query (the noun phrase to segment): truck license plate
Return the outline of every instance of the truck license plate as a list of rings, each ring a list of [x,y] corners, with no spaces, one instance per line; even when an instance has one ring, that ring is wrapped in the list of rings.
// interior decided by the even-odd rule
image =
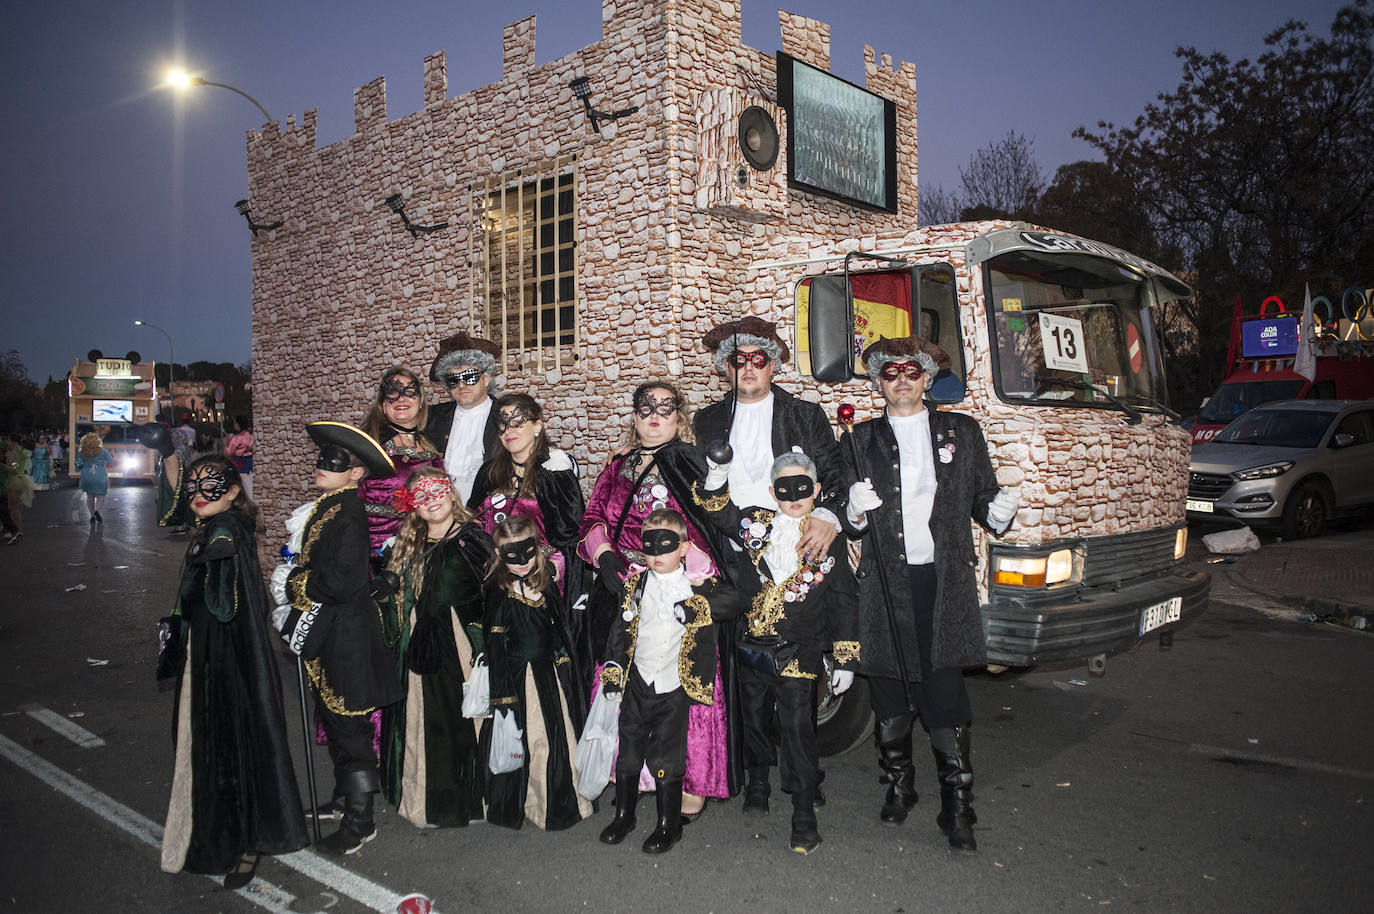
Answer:
[[[1185,503],[1185,507],[1186,511],[1205,513],[1214,513],[1214,505],[1211,501],[1188,499]]]
[[[1174,597],[1164,602],[1148,607],[1142,612],[1139,630],[1142,636],[1147,633],[1166,624],[1177,621],[1181,618],[1182,597]]]

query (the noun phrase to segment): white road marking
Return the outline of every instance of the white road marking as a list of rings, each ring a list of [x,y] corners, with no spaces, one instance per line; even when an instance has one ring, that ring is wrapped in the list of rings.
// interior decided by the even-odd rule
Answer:
[[[0,735],[0,755],[139,841],[157,850],[161,848],[163,828],[154,822],[93,788],[5,737]],[[262,908],[275,914],[293,914],[296,899],[285,891],[259,877],[236,893]],[[211,881],[222,885],[222,877],[206,876]]]
[[[30,704],[19,708],[33,719],[43,724],[82,748],[96,748],[106,745],[104,740],[57,713],[40,705]]]
[[[109,797],[0,734],[0,755],[145,844],[160,849],[163,830],[161,826]],[[396,892],[337,865],[307,849],[290,854],[274,856],[273,860],[291,868],[335,892],[346,895],[382,914],[391,914],[406,893]],[[238,893],[261,907],[279,914],[289,914],[296,899],[277,887],[257,878]],[[208,877],[219,883],[221,877]]]

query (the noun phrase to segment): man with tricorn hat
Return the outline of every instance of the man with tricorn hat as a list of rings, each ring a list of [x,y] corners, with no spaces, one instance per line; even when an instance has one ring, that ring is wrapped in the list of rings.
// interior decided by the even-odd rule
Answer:
[[[843,453],[859,480],[851,487],[845,519],[851,534],[864,537],[859,567],[861,672],[867,675],[876,718],[875,743],[888,787],[879,816],[885,824],[900,825],[917,800],[912,755],[913,708],[929,732],[943,800],[937,823],[956,851],[974,852],[970,740],[971,709],[962,668],[987,664],[973,559],[974,551],[970,519],[999,536],[1009,528],[1019,502],[1018,492],[999,488],[981,428],[969,415],[937,411],[923,399],[937,373],[951,364],[948,355],[933,343],[914,336],[895,339],[881,338],[862,353],[870,379],[886,401],[885,413],[846,432]]]
[[[703,337],[717,370],[731,385],[725,398],[700,410],[694,420],[696,441],[710,453],[711,444],[727,441],[733,451],[728,477],[731,500],[738,507],[760,506],[775,509],[778,505],[770,493],[770,469],[775,458],[796,449],[812,457],[817,467],[823,493],[808,530],[797,547],[802,559],[823,559],[839,528],[839,515],[850,480],[829,422],[820,405],[797,398],[772,381],[779,365],[790,360],[789,350],[778,334],[775,323],[753,316],[717,325]]]
[[[495,413],[492,409],[493,395],[489,389],[492,379],[500,370],[500,348],[493,342],[460,331],[440,342],[438,353],[430,368],[429,379],[444,385],[452,400],[430,408],[425,434],[443,456],[444,465],[453,479],[463,504],[469,499],[478,469],[493,455],[498,439]]]
[[[795,548],[801,562],[824,561],[839,530],[845,495],[851,480],[827,418],[819,405],[797,398],[773,381],[779,365],[790,360],[790,352],[773,323],[753,315],[714,326],[703,338],[716,369],[730,384],[730,392],[720,401],[699,410],[694,421],[695,436],[711,464],[728,464],[729,501],[738,508],[760,507],[774,511],[779,507],[771,492],[771,468],[776,457],[799,450],[812,458],[817,469],[821,495]],[[738,769],[744,756],[734,657],[736,632],[723,626],[718,638],[730,715],[731,785],[744,788],[744,771]],[[717,544],[726,566],[721,570],[735,584],[756,578],[747,554],[728,538]],[[766,800],[757,792],[766,789],[765,781],[745,803],[750,810],[766,808]],[[817,804],[824,802],[818,786]],[[727,443],[732,454],[720,450]]]
[[[371,713],[398,700],[402,694],[394,663],[384,643],[379,615],[371,594],[368,561],[369,546],[367,517],[356,487],[363,478],[394,473],[393,461],[373,438],[349,424],[328,421],[309,423],[305,429],[319,449],[312,484],[324,494],[297,509],[288,522],[290,561],[278,567],[272,578],[272,592],[279,606],[273,617],[290,650],[300,656],[318,699],[318,715],[326,734],[335,775],[334,802],[321,812],[329,816],[336,805],[341,816],[340,830],[322,840],[323,851],[352,855],[376,835],[372,803],[380,784]]]

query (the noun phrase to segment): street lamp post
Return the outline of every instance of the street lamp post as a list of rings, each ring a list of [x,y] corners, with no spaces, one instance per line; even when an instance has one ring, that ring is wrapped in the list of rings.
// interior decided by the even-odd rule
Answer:
[[[207,80],[199,76],[193,76],[180,69],[175,69],[167,73],[167,84],[177,88],[184,88],[204,86],[213,86],[226,89],[240,95],[256,106],[264,118],[266,122],[272,121],[272,117],[262,105],[249,94],[233,86]]]
[[[169,406],[168,415],[170,420],[175,411],[175,405],[173,384],[174,376],[174,359],[172,338],[166,330],[158,326],[145,321],[136,319],[132,322],[136,326],[142,326],[157,330],[166,337],[169,348],[169,356],[168,369],[169,381],[168,386]]]

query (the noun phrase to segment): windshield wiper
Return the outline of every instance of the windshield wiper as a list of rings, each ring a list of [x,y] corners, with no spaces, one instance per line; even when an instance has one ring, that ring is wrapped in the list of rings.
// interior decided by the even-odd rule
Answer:
[[[1084,391],[1100,394],[1116,407],[1126,414],[1128,424],[1132,425],[1139,424],[1142,420],[1141,414],[1134,408],[1100,387],[1078,379],[1060,378],[1045,376],[1036,376],[1037,387],[1031,398],[1038,398],[1046,385],[1058,385]]]
[[[1136,393],[1126,395],[1122,400],[1137,400],[1142,402],[1157,409],[1176,422],[1181,419],[1181,415],[1168,407],[1163,402],[1148,395]]]

